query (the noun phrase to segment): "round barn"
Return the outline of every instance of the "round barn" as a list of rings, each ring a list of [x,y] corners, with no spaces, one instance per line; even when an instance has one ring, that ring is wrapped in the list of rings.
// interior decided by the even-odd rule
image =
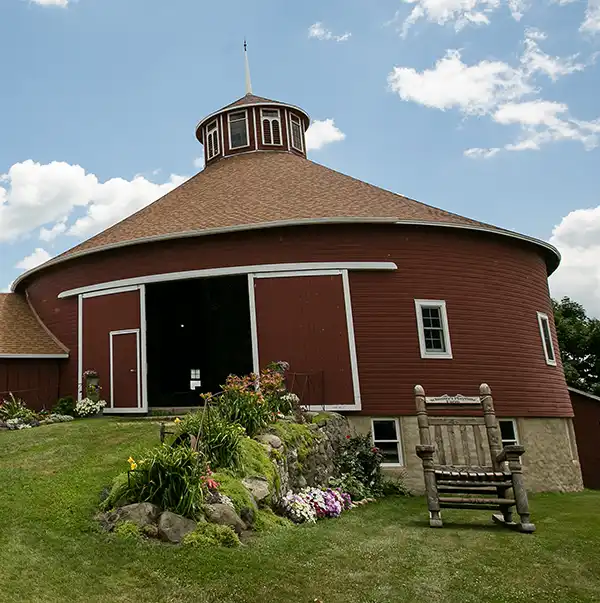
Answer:
[[[82,374],[91,368],[98,372],[109,413],[148,413],[152,408],[197,406],[198,392],[217,391],[229,373],[245,374],[278,360],[289,362],[288,384],[308,407],[347,413],[357,430],[372,431],[375,443],[385,450],[388,469],[406,472],[408,484],[422,487],[421,464],[414,451],[418,439],[413,390],[421,383],[430,397],[476,396],[481,382],[491,385],[504,441],[526,445],[524,465],[529,488],[573,490],[582,487],[571,418],[573,413],[558,351],[547,278],[559,265],[559,253],[545,242],[456,215],[371,185],[307,160],[305,134],[311,120],[302,108],[249,94],[201,120],[195,134],[204,149],[205,169],[174,190],[128,218],[16,279],[11,292],[0,299],[0,390],[15,389],[38,405],[51,405],[59,395],[82,395]],[[458,404],[445,412],[469,413],[468,404]]]

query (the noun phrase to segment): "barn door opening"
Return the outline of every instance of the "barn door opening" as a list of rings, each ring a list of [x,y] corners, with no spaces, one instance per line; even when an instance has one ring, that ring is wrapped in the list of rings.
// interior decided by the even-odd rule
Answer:
[[[253,368],[247,276],[229,276],[158,283],[146,285],[146,303],[148,402],[151,407],[171,407],[196,406],[200,404],[199,393],[218,392],[229,374],[249,374]]]

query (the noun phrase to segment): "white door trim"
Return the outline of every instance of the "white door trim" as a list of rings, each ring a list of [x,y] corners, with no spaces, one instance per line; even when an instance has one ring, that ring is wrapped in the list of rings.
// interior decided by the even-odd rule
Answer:
[[[110,331],[109,336],[109,355],[110,377],[110,405],[104,409],[104,413],[139,412],[144,412],[141,396],[140,343],[140,329],[123,329],[125,330]],[[114,406],[114,402],[113,353],[113,340],[115,336],[124,335],[129,335],[134,333],[136,337],[136,364],[137,386],[137,408],[129,408],[121,409]]]
[[[291,263],[252,265],[195,270],[157,274],[105,282],[69,290],[61,292],[57,297],[61,299],[81,294],[95,293],[99,295],[103,295],[102,291],[113,293],[123,292],[127,290],[134,290],[135,286],[152,283],[219,276],[229,276],[268,273],[329,270],[366,270],[389,271],[397,270],[397,265],[393,262],[308,262],[304,263]]]
[[[297,277],[324,276],[341,276],[342,280],[348,336],[350,361],[354,396],[354,405],[317,405],[309,406],[310,411],[360,411],[362,407],[360,391],[360,386],[352,310],[348,268],[344,270],[332,269],[328,270],[322,269],[320,270],[313,270],[274,272],[267,274],[248,274],[250,315],[253,361],[254,372],[258,374],[260,368],[259,355],[259,346],[257,324],[255,290],[255,279]]]
[[[78,299],[78,366],[77,389],[77,399],[79,402],[82,398],[83,390],[83,313],[83,296],[79,294]]]

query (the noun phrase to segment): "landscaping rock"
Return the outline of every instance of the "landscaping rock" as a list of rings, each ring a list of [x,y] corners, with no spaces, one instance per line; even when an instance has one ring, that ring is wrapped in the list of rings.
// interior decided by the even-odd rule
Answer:
[[[250,507],[246,507],[241,510],[240,515],[241,518],[248,528],[254,525],[255,517],[256,514],[254,509]]]
[[[167,542],[174,543],[180,543],[186,535],[196,529],[197,525],[195,521],[165,510],[158,519],[158,534],[161,539]]]
[[[160,515],[160,508],[153,504],[146,502],[141,503],[135,503],[120,508],[115,511],[118,513],[118,521],[129,521],[141,528],[147,525],[154,524]]]
[[[282,441],[277,435],[273,434],[267,434],[269,433],[260,435],[255,439],[260,442],[268,445],[275,449],[279,449],[282,445]]]
[[[227,505],[221,504],[209,504],[204,507],[206,518],[209,522],[229,526],[239,535],[246,529],[246,525],[233,509]]]
[[[252,495],[257,504],[261,504],[262,502],[266,502],[270,495],[270,488],[267,479],[263,477],[250,477],[242,479],[242,483]]]

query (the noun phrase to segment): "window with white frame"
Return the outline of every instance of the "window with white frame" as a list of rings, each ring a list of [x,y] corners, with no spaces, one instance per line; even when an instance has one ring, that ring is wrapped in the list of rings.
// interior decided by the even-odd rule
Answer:
[[[281,130],[280,111],[277,109],[261,109],[261,117],[263,141],[263,145],[282,145],[281,136]]]
[[[544,313],[538,312],[537,315],[543,349],[547,365],[556,366],[556,358],[551,333],[548,315]]]
[[[291,144],[293,148],[299,151],[303,152],[302,124],[301,119],[296,115],[292,114],[290,115],[291,129]]]
[[[386,466],[403,466],[403,461],[402,456],[399,424],[397,419],[372,419],[372,435],[373,445],[380,449],[384,457],[382,464]]]
[[[501,419],[498,421],[501,432],[501,438],[503,446],[513,445],[517,445],[519,441],[516,423],[516,419]]]
[[[415,300],[415,304],[420,350],[422,358],[452,358],[452,353],[445,301],[441,300]]]
[[[215,157],[219,154],[219,139],[218,124],[216,119],[207,126],[206,133],[206,143],[207,159],[209,160]]]
[[[228,115],[229,125],[229,135],[230,149],[236,149],[248,146],[249,142],[248,127],[247,113],[244,109],[244,111],[235,112]]]
[[[190,369],[190,390],[194,391],[197,388],[201,387],[201,373],[200,369]]]

